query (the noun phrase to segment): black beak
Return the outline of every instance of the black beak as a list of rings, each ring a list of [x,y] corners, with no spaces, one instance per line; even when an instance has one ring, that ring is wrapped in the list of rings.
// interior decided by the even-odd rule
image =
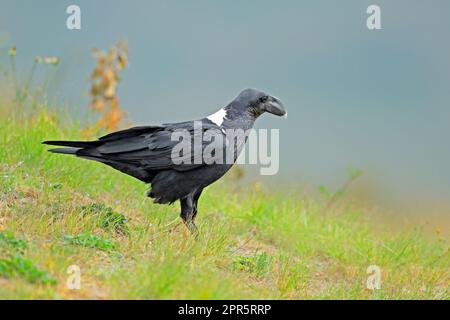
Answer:
[[[281,101],[276,98],[273,97],[266,103],[265,107],[265,111],[278,116],[283,116],[287,117],[287,113]]]

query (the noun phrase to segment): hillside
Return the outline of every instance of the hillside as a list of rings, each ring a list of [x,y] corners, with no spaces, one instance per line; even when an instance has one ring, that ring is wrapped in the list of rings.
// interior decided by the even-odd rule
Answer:
[[[418,228],[409,231],[393,232],[388,228],[372,228],[365,209],[350,204],[324,210],[324,204],[303,195],[278,193],[257,184],[246,187],[238,186],[230,176],[206,189],[200,203],[198,221],[201,236],[197,242],[182,225],[167,233],[163,227],[178,217],[178,204],[171,206],[154,205],[145,195],[147,187],[142,183],[100,164],[65,156],[48,154],[41,142],[46,139],[81,139],[82,127],[67,116],[41,106],[26,115],[16,111],[18,106],[4,102],[0,107],[0,241],[0,299],[72,299],[83,298],[104,299],[267,299],[450,299],[449,242],[437,236],[425,236]],[[380,266],[381,274],[381,290],[366,289],[367,268],[372,265]],[[81,273],[81,289],[72,291],[66,284],[73,269],[67,270],[70,265],[79,266]]]

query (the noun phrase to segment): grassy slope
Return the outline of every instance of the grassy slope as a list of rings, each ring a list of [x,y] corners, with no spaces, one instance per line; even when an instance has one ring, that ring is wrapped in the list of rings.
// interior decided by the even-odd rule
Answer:
[[[81,135],[78,124],[63,125],[49,112],[41,111],[39,115],[27,119],[15,120],[3,115],[0,120],[0,227],[4,236],[0,240],[0,298],[112,298],[151,299],[180,298],[195,299],[268,298],[280,299],[305,298],[370,299],[449,298],[449,245],[446,240],[426,237],[416,230],[402,233],[375,232],[357,208],[327,213],[326,218],[321,214],[322,204],[294,196],[272,195],[257,187],[236,190],[232,181],[221,181],[208,188],[201,199],[198,220],[202,238],[195,242],[182,226],[173,232],[156,235],[158,228],[178,217],[178,206],[161,206],[153,204],[145,196],[146,186],[103,165],[66,156],[49,154],[40,142],[45,139],[79,139]],[[382,273],[382,289],[374,292],[365,289],[366,269],[371,263],[380,266]],[[82,286],[80,290],[66,289],[67,267],[73,264],[80,266],[82,273]],[[105,223],[106,209],[100,205],[113,208],[113,214],[121,213],[127,217],[126,224]],[[91,210],[82,209],[88,204],[98,204]],[[22,249],[16,240],[26,240]],[[79,236],[77,241],[67,236]],[[55,280],[47,282],[45,276]]]

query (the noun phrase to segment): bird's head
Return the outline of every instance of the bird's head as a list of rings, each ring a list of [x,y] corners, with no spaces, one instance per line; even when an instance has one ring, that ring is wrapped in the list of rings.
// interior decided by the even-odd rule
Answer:
[[[241,112],[245,112],[249,114],[256,119],[258,117],[262,114],[266,112],[279,116],[287,116],[287,113],[283,105],[280,100],[275,97],[263,92],[259,91],[255,89],[245,89],[238,95],[232,103],[233,107],[238,109]]]

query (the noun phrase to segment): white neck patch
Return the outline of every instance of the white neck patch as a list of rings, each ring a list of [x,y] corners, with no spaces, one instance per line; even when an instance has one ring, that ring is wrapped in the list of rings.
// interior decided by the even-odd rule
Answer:
[[[213,122],[218,126],[221,126],[227,115],[227,111],[223,108],[214,113],[206,118]]]

